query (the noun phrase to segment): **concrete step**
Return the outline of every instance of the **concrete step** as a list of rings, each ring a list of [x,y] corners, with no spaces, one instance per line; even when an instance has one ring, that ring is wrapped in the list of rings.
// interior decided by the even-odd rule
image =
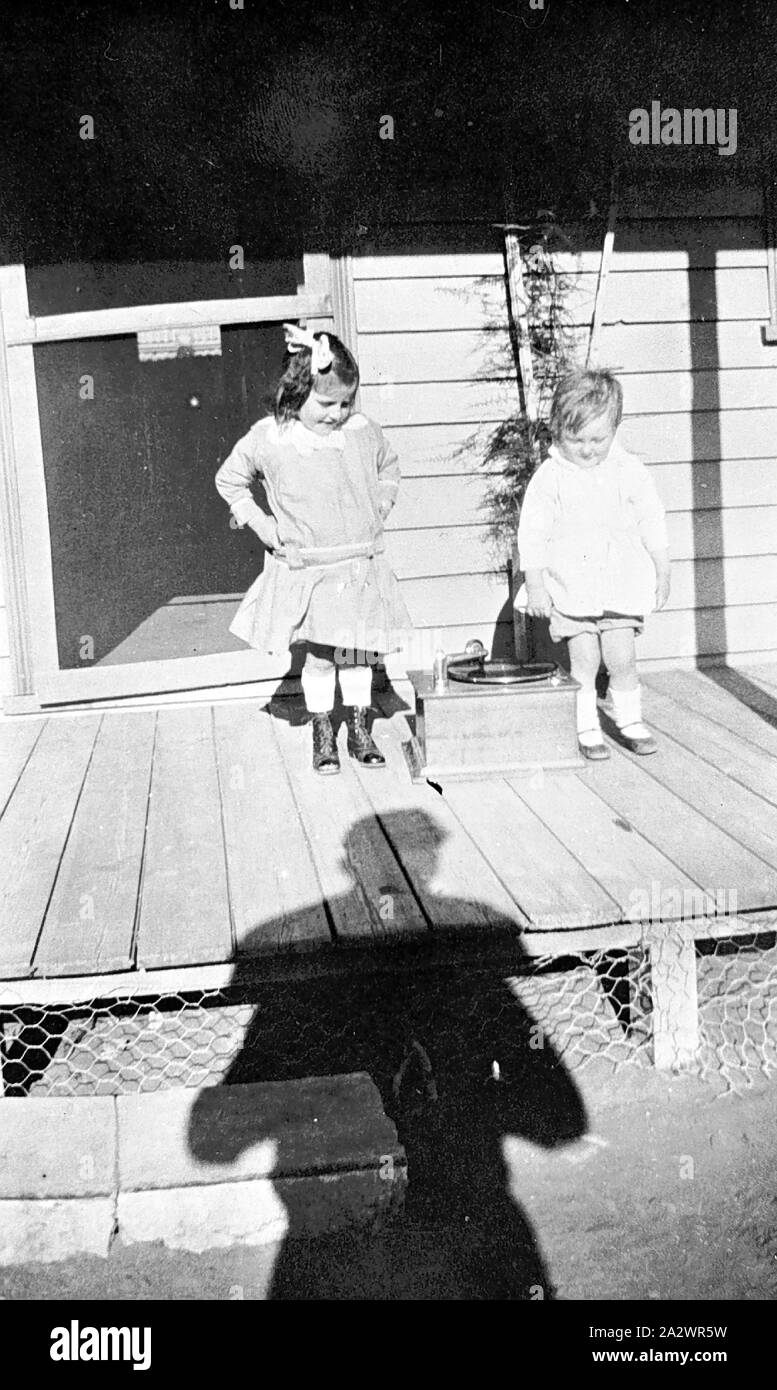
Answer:
[[[379,1093],[366,1073],[84,1099],[0,1099],[0,1264],[61,1259],[81,1252],[106,1255],[116,1235],[124,1244],[157,1240],[172,1248],[196,1251],[239,1243],[280,1248],[287,1238],[322,1234],[375,1222],[402,1203],[406,1182],[406,1160],[395,1129],[383,1111]]]

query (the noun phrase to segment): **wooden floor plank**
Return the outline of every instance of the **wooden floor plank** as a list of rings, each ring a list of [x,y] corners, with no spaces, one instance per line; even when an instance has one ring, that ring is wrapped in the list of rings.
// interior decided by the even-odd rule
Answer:
[[[229,960],[233,953],[222,824],[210,707],[206,705],[159,709],[145,847],[136,954],[138,967],[153,967]]]
[[[756,678],[750,678],[746,671],[727,668],[715,668],[714,673],[715,682],[740,708],[745,707],[759,716],[762,723],[766,723],[771,729],[777,729],[777,693],[772,688]]]
[[[492,867],[520,907],[532,929],[545,930],[609,923],[621,920],[619,905],[527,804],[510,784],[501,778],[484,783],[451,783],[445,786],[445,796],[463,825],[482,850]],[[556,774],[548,783],[552,798],[566,795],[571,775]]]
[[[136,962],[150,968],[231,960],[236,940],[248,951],[332,944],[327,905],[338,938],[358,942],[398,940],[494,929],[565,929],[618,921],[651,894],[650,914],[703,913],[716,898],[721,912],[777,908],[777,775],[765,753],[777,754],[777,727],[769,721],[768,679],[756,669],[728,690],[698,672],[653,673],[645,678],[645,710],[661,737],[660,752],[647,760],[615,750],[612,760],[577,774],[447,784],[441,797],[428,784],[412,784],[400,745],[408,726],[401,715],[376,722],[375,734],[388,756],[387,769],[369,772],[348,760],[341,732],[342,775],[325,781],[310,770],[310,730],[265,715],[253,702],[166,709],[26,721],[0,728],[0,792],[11,793],[0,823],[0,862],[11,867],[0,890],[0,976],[16,980],[32,970],[52,976],[126,969],[132,964],[131,923],[141,861]],[[149,730],[159,720],[154,757]]]
[[[0,724],[0,816],[3,813],[35,745],[45,725],[45,719],[24,719]]]
[[[775,906],[775,874],[765,864],[684,800],[646,772],[644,763],[659,758],[632,760],[619,749],[613,749],[613,756],[608,762],[597,764],[592,776],[591,787],[609,805],[711,897],[735,902],[739,911]]]
[[[650,672],[642,679],[646,685],[691,708],[704,717],[727,728],[772,756],[777,756],[777,727],[769,713],[774,704],[767,696],[751,687],[743,692],[746,699],[738,698],[715,680],[700,672]],[[716,673],[721,681],[729,679],[723,670]]]
[[[229,886],[237,952],[256,956],[264,951],[306,945],[330,945],[332,940],[317,874],[272,726],[271,716],[260,703],[221,704],[214,707],[214,725],[223,810]]]
[[[101,725],[33,963],[34,974],[48,976],[97,973],[131,968],[133,933],[140,880],[155,726],[154,711],[106,714]]]
[[[692,808],[697,809],[713,824],[742,846],[745,851],[763,860],[762,875],[766,866],[777,870],[777,809],[706,762],[695,756],[668,735],[663,735],[658,754],[637,760],[637,755],[626,752],[625,756]],[[777,874],[774,878],[774,887],[777,894]]]
[[[576,859],[595,883],[616,902],[618,915],[614,920],[635,921],[650,915],[674,917],[682,915],[682,902],[700,886],[634,828],[630,822],[615,813],[578,774],[546,778],[537,784],[536,779],[511,781],[515,792]],[[656,894],[652,885],[657,883],[667,890],[663,897],[664,909],[660,907],[661,893]],[[646,908],[653,900],[659,903],[658,912]]]
[[[428,925],[347,757],[340,775],[323,778],[314,773],[311,766],[311,728],[290,721],[305,717],[299,702],[280,701],[272,705],[277,716],[272,723],[338,940],[354,943],[384,942],[412,935],[428,937]]]
[[[34,951],[100,723],[99,715],[70,719],[49,719],[42,731],[0,825],[0,863],[4,867],[0,887],[0,977],[13,978],[29,974]]]
[[[660,733],[666,733],[690,752],[772,804],[777,806],[777,760],[765,757],[763,751],[722,725],[710,721],[690,708],[670,699],[649,687],[643,690],[643,708],[647,721]]]
[[[500,931],[510,934],[527,925],[527,919],[500,878],[495,873],[481,847],[462,824],[448,800],[448,785],[443,798],[427,783],[413,784],[401,745],[409,737],[408,725],[400,713],[375,721],[374,733],[388,761],[385,769],[378,771],[355,768],[375,815],[379,817],[434,929],[450,935]],[[483,783],[477,785],[481,795]]]

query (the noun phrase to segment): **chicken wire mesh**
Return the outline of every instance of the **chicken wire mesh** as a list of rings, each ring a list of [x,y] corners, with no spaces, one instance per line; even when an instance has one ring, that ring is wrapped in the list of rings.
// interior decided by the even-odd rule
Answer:
[[[0,1006],[0,1061],[4,1096],[85,1096],[366,1071],[372,1074],[390,1109],[435,1098],[441,1087],[502,1081],[530,1088],[540,1065],[572,1074],[592,1065],[611,1071],[652,1066],[655,1028],[649,953],[638,947],[523,961],[519,972],[511,974],[449,963],[416,971],[400,966],[365,975],[356,968],[345,976],[257,983],[235,969],[233,982],[225,988],[121,999],[99,999],[59,1008],[7,1003]],[[738,1091],[777,1071],[777,938],[773,931],[751,936],[697,942],[695,954],[699,1041],[688,1068],[721,1091]]]

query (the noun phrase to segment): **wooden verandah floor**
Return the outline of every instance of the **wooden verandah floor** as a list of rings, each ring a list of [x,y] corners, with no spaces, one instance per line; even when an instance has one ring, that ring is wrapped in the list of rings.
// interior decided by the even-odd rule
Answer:
[[[614,745],[612,760],[572,773],[447,784],[441,791],[411,784],[401,746],[408,727],[401,712],[377,720],[375,731],[390,760],[386,771],[364,771],[345,759],[341,777],[320,780],[309,771],[309,737],[298,701],[278,700],[272,709],[251,700],[19,719],[0,726],[0,856],[0,982],[49,981],[54,992],[79,980],[92,996],[100,991],[96,976],[162,971],[311,952],[331,957],[349,946],[468,942],[512,938],[542,955],[544,942],[592,949],[617,940],[619,925],[651,917],[740,917],[758,928],[777,921],[777,667],[756,670],[653,674],[645,680],[645,713],[661,738],[659,754],[640,760]]]

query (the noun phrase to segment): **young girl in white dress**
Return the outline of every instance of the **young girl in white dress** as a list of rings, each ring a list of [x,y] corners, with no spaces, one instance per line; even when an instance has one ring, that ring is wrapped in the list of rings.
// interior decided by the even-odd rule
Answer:
[[[528,484],[519,518],[518,547],[526,585],[515,602],[536,617],[550,617],[550,634],[554,641],[567,640],[572,677],[581,685],[577,700],[578,738],[581,751],[590,760],[610,757],[599,724],[595,681],[602,660],[607,669],[614,717],[624,742],[635,754],[654,754],[656,742],[642,720],[640,687],[636,668],[635,635],[643,630],[645,614],[664,606],[670,591],[670,568],[664,509],[647,468],[615,440],[622,414],[622,388],[609,371],[578,370],[566,375],[555,391],[550,417],[553,447]]]
[[[379,657],[401,646],[411,622],[396,579],[385,557],[384,523],[396,500],[400,477],[397,457],[377,424],[352,408],[360,377],[354,356],[334,334],[311,332],[286,324],[287,351],[272,414],[258,421],[236,444],[216,475],[216,485],[239,526],[249,525],[268,550],[263,570],[246,595],[229,629],[257,650],[282,654],[298,642],[307,645],[301,682],[313,729],[313,767],[319,774],[339,773],[340,765],[332,718],[337,673],[348,724],[348,753],[366,768],[386,765],[369,729],[372,665]],[[257,478],[262,481],[271,512],[259,507],[250,489]]]

